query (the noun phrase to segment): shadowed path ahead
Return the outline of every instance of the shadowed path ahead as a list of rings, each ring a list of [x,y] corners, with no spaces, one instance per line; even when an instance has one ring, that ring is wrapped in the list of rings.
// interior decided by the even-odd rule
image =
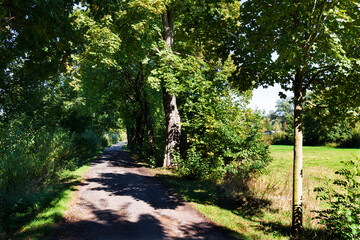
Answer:
[[[88,239],[96,240],[107,239],[139,239],[143,240],[150,239],[231,239],[224,234],[221,228],[216,226],[208,221],[197,212],[169,192],[146,168],[132,160],[127,153],[121,150],[123,143],[118,143],[107,149],[93,162],[69,208],[65,215],[63,223],[58,228],[51,239],[55,240]]]

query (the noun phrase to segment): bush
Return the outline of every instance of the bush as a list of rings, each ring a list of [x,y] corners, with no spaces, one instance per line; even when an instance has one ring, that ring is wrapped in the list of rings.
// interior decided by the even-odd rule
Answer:
[[[80,133],[75,136],[75,143],[77,148],[78,154],[83,155],[90,155],[95,153],[99,148],[107,145],[107,142],[105,138],[101,137],[91,130],[87,130],[84,132]]]
[[[207,122],[206,117],[203,121],[206,123],[196,128],[190,125],[185,125],[184,129],[187,130],[188,142],[190,146],[183,157],[176,157],[176,169],[180,175],[194,179],[203,179],[222,180],[231,182],[235,179],[245,183],[248,179],[261,173],[270,162],[268,145],[264,141],[260,122],[262,121],[262,116],[247,109],[241,109],[236,106],[226,106],[226,115],[228,118],[222,118],[217,121]]]
[[[325,188],[319,187],[314,190],[319,192],[318,198],[324,201],[329,205],[328,209],[320,211],[314,211],[318,213],[317,219],[320,219],[320,223],[325,225],[326,229],[333,238],[331,239],[360,239],[360,184],[359,180],[360,172],[360,161],[358,157],[355,162],[353,161],[346,162],[346,168],[340,170],[335,173],[342,177],[333,181],[333,183],[336,187],[329,187]]]
[[[114,144],[118,142],[119,142],[119,134],[117,133],[105,133],[104,132],[103,137],[106,141],[106,145],[104,146],[109,146]]]
[[[344,148],[360,148],[360,125],[359,125],[351,131],[351,136],[344,141],[340,143],[339,147]]]
[[[78,162],[91,154],[94,154],[99,147],[103,145],[108,145],[108,140],[104,137],[100,137],[92,131],[88,130],[82,133],[72,133],[68,130],[60,127],[52,128],[43,126],[30,119],[20,117],[7,123],[3,123],[0,130],[0,239],[2,239],[5,233],[11,233],[14,225],[12,216],[32,208],[37,201],[31,198],[46,187],[54,183],[58,180],[58,173],[66,168],[74,167]],[[109,141],[115,141],[115,136],[109,135]]]
[[[187,156],[185,159],[181,159],[179,156],[175,156],[175,168],[179,175],[189,179],[201,179],[218,178],[222,176],[223,161],[221,157],[212,156],[203,156],[200,151],[198,151],[196,146],[194,143],[187,151]]]
[[[278,131],[271,135],[272,139],[272,144],[277,145],[293,145],[293,139],[291,139],[291,135],[290,137],[285,131]]]
[[[6,232],[11,232],[14,224],[11,216],[15,214],[23,212],[31,206],[32,201],[28,201],[29,197],[32,193],[41,191],[45,185],[49,185],[57,179],[57,172],[62,169],[75,157],[76,147],[73,141],[74,139],[73,134],[61,128],[49,129],[45,127],[38,127],[30,121],[22,121],[18,119],[12,121],[2,128],[0,135],[0,228],[3,232],[0,231],[0,236]]]

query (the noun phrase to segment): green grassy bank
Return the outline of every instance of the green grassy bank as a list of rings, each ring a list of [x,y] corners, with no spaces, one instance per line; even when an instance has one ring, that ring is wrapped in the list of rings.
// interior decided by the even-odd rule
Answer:
[[[277,146],[275,145],[270,147],[273,161],[268,168],[268,172],[257,179],[251,181],[249,184],[250,191],[234,199],[230,199],[225,197],[220,184],[216,186],[212,183],[201,181],[192,181],[180,178],[168,171],[158,171],[157,174],[165,184],[169,186],[173,191],[185,200],[189,202],[198,210],[208,218],[229,230],[230,234],[239,239],[290,239],[292,191],[292,166],[293,146]],[[316,199],[316,194],[314,188],[324,183],[328,177],[334,176],[334,172],[338,169],[343,167],[340,161],[355,159],[354,155],[360,158],[360,149],[342,149],[326,147],[304,147],[304,225],[305,229],[304,234],[304,239],[328,239],[320,226],[314,218],[316,213],[311,212],[325,207],[320,201]]]
[[[11,225],[9,227],[13,232],[12,236],[2,236],[6,239],[42,239],[51,236],[56,226],[62,219],[64,212],[67,210],[69,202],[72,198],[72,194],[80,183],[82,178],[90,166],[91,159],[88,161],[74,171],[63,171],[57,182],[47,187],[40,192],[35,193],[31,196],[27,196],[26,200],[27,202],[24,209],[17,209],[17,211],[9,222]]]

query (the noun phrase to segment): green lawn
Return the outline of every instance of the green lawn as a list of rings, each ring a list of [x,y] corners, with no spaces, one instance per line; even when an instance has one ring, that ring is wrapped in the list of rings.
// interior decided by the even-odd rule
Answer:
[[[303,148],[304,170],[306,175],[306,170],[315,167],[320,167],[328,169],[333,171],[342,167],[341,161],[345,161],[354,159],[354,155],[360,158],[360,149],[344,149],[328,147],[317,147],[304,146]],[[293,155],[293,146],[279,145],[270,145],[271,155],[274,160],[270,167],[270,171],[278,171],[283,173],[287,172],[292,169]]]
[[[158,172],[158,176],[176,193],[184,199],[189,202],[199,211],[214,222],[225,227],[229,231],[231,235],[239,239],[290,239],[291,210],[292,194],[292,166],[293,146],[275,146],[270,146],[271,154],[274,160],[268,167],[268,172],[257,179],[250,182],[249,186],[252,192],[236,203],[227,201],[223,197],[219,187],[207,182],[197,181],[192,181],[179,178],[167,171]],[[340,161],[353,160],[355,156],[360,157],[360,149],[342,149],[326,147],[304,147],[304,217],[305,239],[327,239],[319,224],[313,219],[316,215],[311,211],[323,208],[324,204],[317,200],[314,188],[324,183],[327,177],[333,177],[335,171],[343,167]]]

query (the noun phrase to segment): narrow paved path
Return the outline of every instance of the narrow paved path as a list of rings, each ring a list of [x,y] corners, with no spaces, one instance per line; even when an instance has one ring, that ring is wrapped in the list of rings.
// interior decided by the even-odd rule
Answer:
[[[93,162],[72,202],[71,206],[65,215],[63,223],[58,228],[51,239],[55,240],[90,239],[126,239],[139,239],[143,240],[150,239],[231,239],[224,235],[220,228],[209,222],[196,211],[170,193],[146,168],[132,160],[127,153],[121,150],[123,143],[118,143],[107,149]]]

